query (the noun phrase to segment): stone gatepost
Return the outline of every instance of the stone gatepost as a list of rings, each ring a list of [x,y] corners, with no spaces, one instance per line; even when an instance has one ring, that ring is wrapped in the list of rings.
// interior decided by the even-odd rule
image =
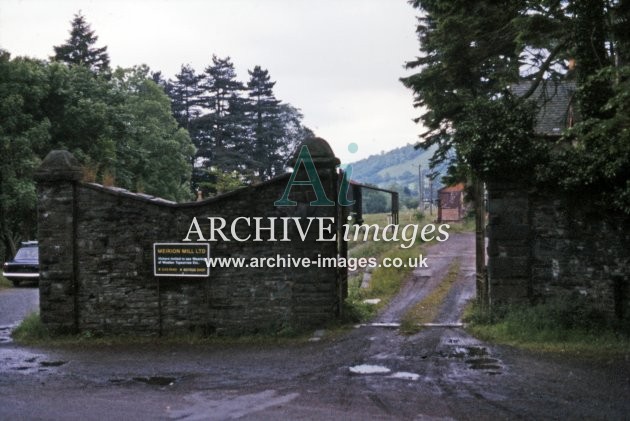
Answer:
[[[326,194],[329,199],[336,203],[338,194],[338,182],[337,167],[341,162],[334,154],[332,149],[326,140],[317,137],[313,137],[304,141],[296,150],[292,158],[294,166],[303,145],[308,148],[313,163],[317,169],[318,174],[323,185]],[[297,171],[305,169],[301,167],[293,169]],[[314,200],[317,198],[313,195],[310,200]],[[312,190],[307,191],[312,192]]]
[[[492,305],[497,305],[528,302],[531,297],[531,230],[529,218],[530,203],[528,194],[525,188],[511,183],[489,182],[487,186],[488,194],[488,261],[487,268],[489,280],[489,294]]]
[[[295,165],[302,147],[307,147],[327,198],[332,202],[330,206],[312,206],[311,203],[318,198],[310,185],[301,189],[299,185],[292,191],[291,198],[297,202],[297,214],[302,217],[314,216],[335,218],[332,234],[337,233],[337,240],[341,238],[341,226],[345,221],[346,211],[338,205],[339,183],[337,168],[340,162],[326,140],[314,136],[304,141],[296,150],[291,160],[294,171],[298,172],[296,180],[309,180],[304,165]],[[331,268],[319,268],[317,280],[303,276],[296,280],[293,290],[293,305],[295,320],[302,325],[315,325],[330,319],[334,315],[340,315],[343,301],[346,294],[346,274],[345,269]],[[314,252],[318,252],[323,256],[335,256],[339,255],[346,257],[345,247],[341,247],[341,241],[316,243],[316,249],[311,242],[308,247],[313,259],[317,256]]]
[[[76,220],[76,184],[82,177],[81,168],[74,156],[66,150],[53,150],[48,154],[35,174],[37,184],[38,206],[38,230],[40,273],[40,314],[42,322],[54,332],[74,332],[78,331],[77,295]]]

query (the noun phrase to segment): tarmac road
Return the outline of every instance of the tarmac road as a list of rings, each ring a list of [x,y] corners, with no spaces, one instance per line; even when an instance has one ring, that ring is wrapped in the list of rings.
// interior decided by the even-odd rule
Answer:
[[[36,285],[29,287],[9,288],[0,290],[0,343],[5,343],[10,341],[10,331],[28,314],[34,311],[38,311],[39,305],[39,290]]]
[[[266,345],[144,346],[119,346],[64,349],[28,349],[9,343],[0,344],[0,419],[93,420],[107,419],[256,420],[299,419],[441,419],[626,419],[630,413],[630,358],[620,361],[595,361],[536,354],[505,347],[491,346],[471,337],[461,328],[428,328],[413,336],[403,336],[394,328],[363,326],[334,337],[293,346]],[[462,265],[459,278],[440,311],[436,322],[457,322],[465,301],[474,294],[474,272],[473,235],[463,234],[427,249],[430,275],[417,271],[389,308],[376,321],[396,322],[407,308],[431,290],[454,258],[459,257]]]

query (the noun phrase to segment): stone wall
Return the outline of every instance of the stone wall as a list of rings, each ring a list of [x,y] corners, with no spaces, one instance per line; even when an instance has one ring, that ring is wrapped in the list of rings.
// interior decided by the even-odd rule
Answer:
[[[504,183],[489,183],[488,188],[488,273],[492,303],[521,302],[525,301],[536,302],[552,297],[567,296],[574,294],[590,298],[608,313],[619,318],[627,315],[630,310],[630,295],[628,289],[630,278],[630,227],[624,218],[593,213],[586,208],[585,203],[577,198],[571,201],[558,195],[544,194]]]
[[[79,181],[80,170],[72,155],[64,151],[54,151],[44,161],[37,175],[39,204],[38,216],[40,249],[40,304],[42,321],[55,331],[156,335],[195,332],[232,334],[318,326],[338,316],[345,296],[345,273],[335,268],[234,268],[211,268],[209,278],[153,277],[153,244],[157,242],[181,242],[188,232],[193,217],[197,218],[203,230],[207,232],[207,217],[224,217],[228,225],[237,217],[334,217],[337,222],[345,210],[337,206],[310,206],[314,193],[310,186],[294,186],[290,198],[298,202],[297,206],[277,207],[273,203],[281,197],[289,178],[288,174],[264,183],[200,202],[177,204],[149,196]],[[312,229],[304,242],[294,225],[290,225],[289,241],[209,241],[211,257],[291,256],[296,257],[337,257],[339,250],[337,242],[317,242],[318,231]],[[335,167],[338,163],[327,143],[319,138],[307,142],[328,198],[337,198],[338,179]],[[250,233],[244,224],[240,224],[239,236],[245,237]],[[335,221],[332,233],[339,228]]]

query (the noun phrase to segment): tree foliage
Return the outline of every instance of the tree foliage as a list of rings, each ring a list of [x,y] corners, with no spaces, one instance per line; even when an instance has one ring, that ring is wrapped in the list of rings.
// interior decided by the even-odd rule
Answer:
[[[40,106],[46,97],[48,90],[48,82],[45,68],[39,63],[33,60],[19,58],[12,61],[8,52],[0,50],[0,149],[2,158],[0,164],[0,254],[13,254],[15,250],[15,243],[21,236],[33,238],[34,228],[36,193],[32,177],[40,162],[40,158],[50,139],[51,124],[42,111]]]
[[[517,177],[530,171],[532,164],[537,166],[544,164],[546,148],[544,142],[532,142],[532,136],[531,132],[534,122],[533,104],[526,102],[521,102],[510,96],[504,96],[497,99],[491,100],[479,98],[469,102],[464,108],[465,118],[457,125],[457,129],[452,136],[453,142],[458,146],[456,151],[464,162],[471,166],[481,178],[487,180]]]
[[[363,212],[367,214],[379,213],[383,213],[391,211],[391,197],[387,193],[380,191],[369,189],[363,189]]]
[[[71,23],[70,37],[65,44],[54,47],[55,54],[51,59],[71,65],[79,65],[84,66],[93,72],[97,73],[109,71],[109,57],[106,46],[98,48],[94,46],[98,38],[94,33],[90,26],[86,21],[84,16],[79,11],[74,17]]]
[[[234,64],[229,57],[221,58],[213,55],[211,64],[199,74],[187,64],[174,79],[162,83],[171,99],[173,113],[180,125],[188,130],[197,150],[194,162],[193,189],[201,189],[206,195],[222,191],[221,185],[235,186],[268,179],[283,172],[286,160],[299,141],[314,134],[300,122],[303,117],[298,109],[277,99],[273,90],[275,85],[266,69],[256,66],[249,72],[249,79],[246,84],[238,80]],[[239,172],[238,183],[223,183],[216,180],[231,180],[233,171]],[[226,172],[223,176],[218,175],[220,171]]]
[[[171,114],[170,101],[161,88],[148,77],[149,70],[145,65],[130,69],[117,69],[113,76],[113,82],[120,94],[124,99],[114,111],[119,130],[117,135],[114,168],[117,184],[135,190],[177,201],[183,201],[191,198],[190,189],[191,167],[189,163],[195,151],[186,130],[180,128]]]
[[[268,71],[263,69],[259,66],[255,66],[253,70],[249,71],[250,78],[247,84],[249,99],[249,117],[252,127],[253,150],[255,159],[254,164],[255,170],[262,179],[267,179],[280,172],[282,164],[281,144],[284,128],[282,124],[280,102],[275,97],[273,90],[275,83],[271,81]]]
[[[198,181],[207,192],[220,193],[254,181],[266,179],[278,173],[293,146],[313,133],[301,124],[302,116],[298,109],[275,99],[272,82],[267,71],[257,66],[252,71],[249,86],[238,81],[231,59],[214,57],[203,73],[197,73],[190,65],[182,66],[174,80],[165,80],[160,72],[150,73],[146,66],[111,70],[106,46],[96,47],[98,38],[80,13],[73,18],[69,39],[64,44],[54,47],[54,55],[47,61],[21,57],[11,58],[10,53],[0,49],[0,150],[3,158],[0,164],[0,258],[12,253],[18,240],[34,238],[36,226],[36,192],[33,176],[35,170],[51,149],[66,149],[72,152],[83,166],[85,180],[105,183],[178,201],[192,200],[191,177],[194,168],[201,175]]]
[[[8,52],[0,50],[0,150],[3,158],[0,162],[0,258],[13,253],[17,241],[36,237],[36,191],[33,176],[35,170],[49,151],[55,149],[67,149],[75,155],[84,168],[86,178],[90,181],[105,182],[136,191],[140,191],[173,200],[188,200],[192,198],[190,187],[191,161],[195,151],[186,130],[180,128],[171,113],[170,99],[151,78],[146,66],[110,71],[104,47],[100,49],[90,48],[96,38],[81,15],[77,15],[73,24],[72,37],[66,48],[56,47],[57,59],[50,62],[21,57],[12,58]],[[81,35],[86,36],[87,41],[80,41]]]
[[[175,75],[175,81],[171,83],[163,82],[163,86],[172,100],[172,112],[179,125],[187,130],[191,131],[191,122],[199,117],[202,104],[201,95],[203,91],[200,85],[205,76],[196,73],[194,69],[189,65],[182,65],[179,73]]]
[[[421,48],[421,56],[407,64],[407,68],[421,68],[420,72],[401,80],[415,92],[415,106],[426,110],[418,120],[427,128],[425,146],[439,145],[434,162],[447,159],[449,150],[454,146],[452,134],[458,121],[465,119],[467,103],[478,98],[489,98],[503,91],[508,81],[516,79],[518,74],[518,61],[513,20],[518,16],[519,2],[506,1],[496,2],[459,0],[453,1],[432,0],[412,2],[414,6],[422,10],[417,30]]]
[[[423,135],[423,147],[438,145],[434,163],[450,160],[453,167],[451,174],[466,174],[465,166],[486,180],[497,178],[540,182],[539,186],[560,185],[570,192],[591,185],[592,203],[607,204],[630,214],[630,188],[628,184],[627,91],[629,45],[628,24],[630,9],[627,1],[581,0],[496,1],[482,0],[469,1],[415,0],[411,4],[421,11],[417,30],[420,42],[420,57],[406,64],[408,68],[417,69],[417,73],[402,79],[403,83],[414,91],[416,106],[423,110],[418,120],[428,129]],[[576,110],[581,120],[558,141],[542,138],[534,133],[538,103],[525,104],[542,85],[577,81]],[[511,87],[528,80],[529,88],[525,94],[515,99]]]
[[[560,150],[553,161],[554,177],[548,177],[553,181],[558,181],[567,190],[591,199],[603,209],[616,209],[630,215],[630,65],[618,69],[607,67],[586,83],[588,88],[591,84],[598,86],[602,83],[609,85],[612,80],[618,79],[620,81],[611,85],[612,94],[602,108],[605,117],[586,119],[567,132],[566,139],[572,141],[572,147]]]

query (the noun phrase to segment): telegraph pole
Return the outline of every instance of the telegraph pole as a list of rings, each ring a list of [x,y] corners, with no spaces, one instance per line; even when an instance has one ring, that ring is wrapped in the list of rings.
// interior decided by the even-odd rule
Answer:
[[[424,213],[424,181],[422,171],[421,164],[418,165],[419,177],[419,181],[418,185],[419,189],[419,196],[420,200],[419,203],[419,207],[421,212]]]
[[[430,215],[433,215],[433,179],[431,176],[429,182],[430,191],[430,195],[429,199],[430,205]]]

